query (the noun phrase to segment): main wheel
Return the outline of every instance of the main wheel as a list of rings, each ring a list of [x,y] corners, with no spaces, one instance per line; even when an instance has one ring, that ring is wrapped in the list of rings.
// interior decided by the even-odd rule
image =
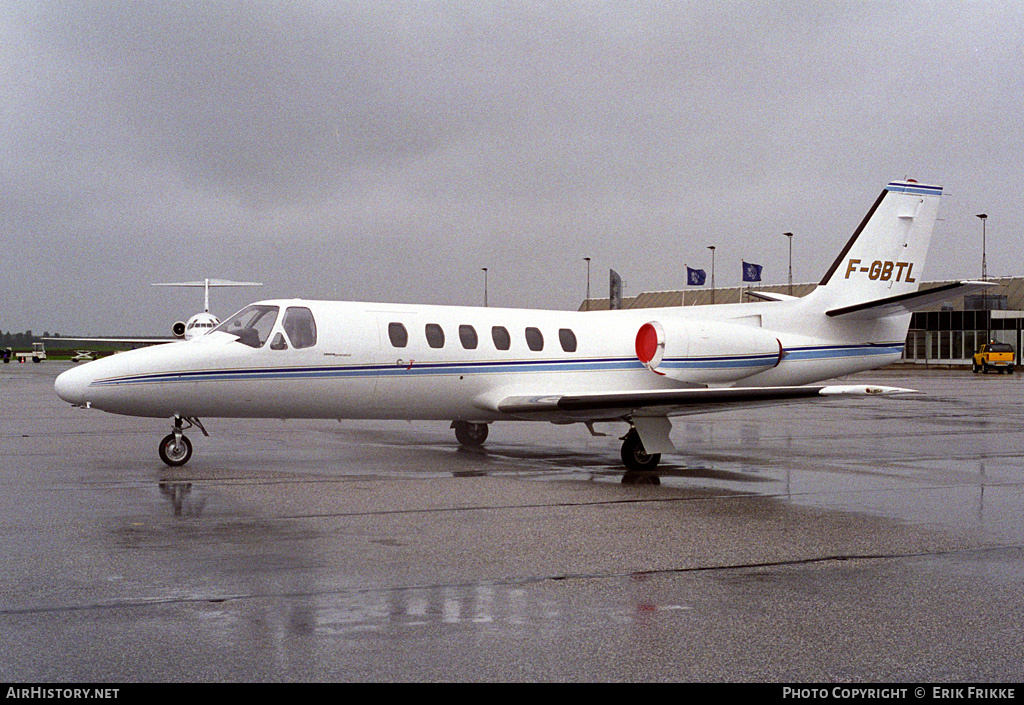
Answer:
[[[478,446],[484,443],[488,435],[489,427],[487,423],[473,423],[462,421],[455,421],[453,425],[456,437],[460,444],[467,446]]]
[[[193,452],[192,445],[187,436],[181,435],[180,442],[176,441],[175,434],[172,433],[163,438],[159,445],[158,452],[162,461],[169,466],[175,467],[183,465],[188,462]]]
[[[633,429],[624,437],[621,453],[621,459],[629,471],[650,471],[655,469],[660,462],[661,454],[648,454],[645,449],[638,433]]]

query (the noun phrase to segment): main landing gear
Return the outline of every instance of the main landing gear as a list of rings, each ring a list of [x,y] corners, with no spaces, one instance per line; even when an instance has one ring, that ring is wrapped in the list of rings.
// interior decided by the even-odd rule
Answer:
[[[485,423],[477,423],[462,421],[453,421],[451,426],[455,431],[456,438],[463,446],[474,447],[482,445],[488,436],[489,426]]]
[[[661,453],[648,454],[645,449],[638,433],[635,428],[631,428],[627,434],[622,438],[621,459],[628,470],[638,472],[646,472],[654,470],[660,462]]]
[[[622,479],[622,484],[643,484],[660,485],[660,477],[653,472],[661,460],[661,454],[648,454],[645,449],[638,433],[635,428],[631,428],[627,434],[622,438],[621,458],[627,470]]]
[[[199,420],[194,417],[174,416],[174,422],[173,431],[162,439],[158,447],[158,452],[162,461],[169,466],[175,467],[184,465],[191,458],[193,450],[191,442],[183,433],[184,429],[195,427],[199,428],[205,436],[209,435]],[[187,422],[187,426],[182,425]]]

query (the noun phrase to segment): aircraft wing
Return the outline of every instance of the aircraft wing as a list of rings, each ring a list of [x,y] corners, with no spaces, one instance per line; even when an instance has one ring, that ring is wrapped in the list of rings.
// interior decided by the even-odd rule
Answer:
[[[64,341],[113,343],[146,345],[161,344],[181,341],[181,338],[168,337],[164,338],[125,338],[103,337],[80,337],[62,336],[60,337],[47,337],[43,339],[56,342]]]
[[[639,435],[647,453],[672,453],[677,451],[670,438],[671,424],[669,417],[714,412],[737,406],[764,406],[843,395],[885,395],[915,392],[913,390],[873,385],[823,385],[815,386],[699,388],[561,395],[509,396],[497,401],[493,410],[512,415],[521,419],[544,420],[560,423],[628,420]]]
[[[861,395],[872,396],[914,392],[914,390],[874,385],[819,385],[811,386],[701,388],[687,388],[667,390],[648,390],[558,395],[524,395],[508,396],[487,407],[492,410],[526,419],[545,419],[571,421],[592,421],[655,416],[663,417],[713,412],[738,405],[763,405],[841,395]]]
[[[912,312],[971,293],[988,289],[997,286],[997,283],[988,281],[962,281],[949,283],[928,289],[847,306],[826,311],[826,315],[831,317],[842,316],[850,318],[863,318],[870,319]]]

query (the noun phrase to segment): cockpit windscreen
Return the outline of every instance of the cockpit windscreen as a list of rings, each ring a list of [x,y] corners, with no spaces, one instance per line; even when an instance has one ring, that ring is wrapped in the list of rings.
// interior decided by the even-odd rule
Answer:
[[[238,337],[239,342],[254,348],[259,348],[263,346],[269,337],[277,318],[280,307],[274,306],[254,304],[243,309],[223,322],[214,330],[229,333]]]

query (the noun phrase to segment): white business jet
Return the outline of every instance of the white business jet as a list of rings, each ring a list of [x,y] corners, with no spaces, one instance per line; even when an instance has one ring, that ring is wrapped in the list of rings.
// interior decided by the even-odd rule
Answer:
[[[210,312],[210,288],[223,287],[236,287],[263,286],[260,282],[240,282],[208,278],[200,281],[161,283],[153,283],[152,286],[189,287],[204,287],[204,310],[192,316],[186,321],[177,321],[171,325],[172,337],[154,338],[132,337],[119,338],[115,337],[49,337],[45,340],[91,342],[118,343],[141,345],[163,344],[180,340],[188,340],[212,331],[221,321]]]
[[[129,351],[64,372],[55,381],[56,394],[70,403],[125,415],[173,418],[173,430],[159,444],[159,457],[170,466],[183,465],[192,455],[192,444],[182,431],[194,425],[207,435],[199,417],[426,419],[451,421],[460,444],[481,445],[492,422],[512,419],[584,424],[595,434],[593,422],[621,421],[629,425],[620,454],[628,471],[653,471],[663,453],[676,452],[670,438],[672,416],[714,411],[740,404],[768,404],[843,395],[875,395],[910,391],[872,385],[810,384],[888,364],[901,358],[911,311],[990,286],[985,282],[966,281],[918,292],[942,188],[901,180],[887,185],[813,293],[801,298],[774,294],[759,302],[691,307],[583,312],[298,300],[266,300],[246,307],[207,334],[181,344]]]
[[[175,337],[190,340],[195,337],[210,332],[220,324],[220,320],[210,312],[210,288],[223,287],[237,287],[262,286],[262,283],[254,282],[240,282],[218,279],[207,279],[200,281],[161,283],[154,283],[153,286],[185,287],[202,287],[204,291],[204,311],[194,315],[185,322],[179,321],[175,322],[172,327],[172,333]]]

